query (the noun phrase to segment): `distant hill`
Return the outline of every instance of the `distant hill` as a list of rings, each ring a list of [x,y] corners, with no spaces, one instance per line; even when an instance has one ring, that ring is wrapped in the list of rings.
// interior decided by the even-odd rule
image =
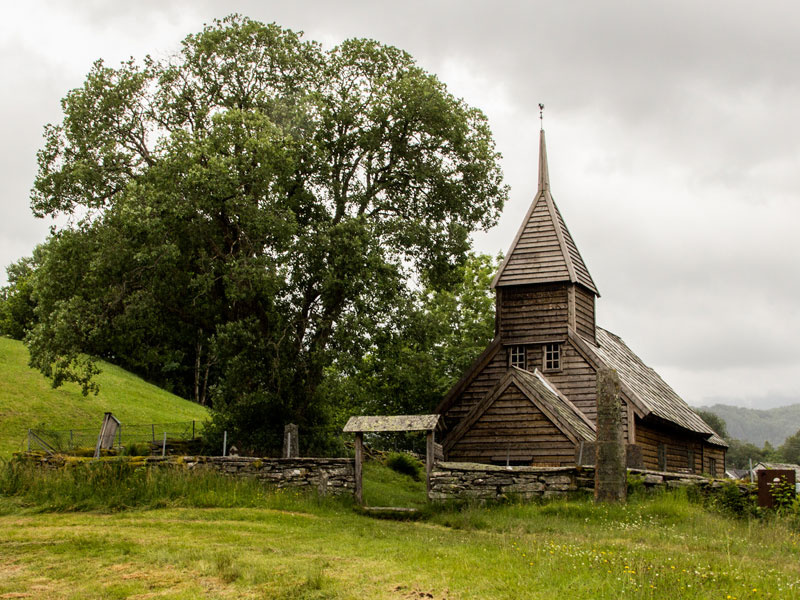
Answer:
[[[169,393],[113,365],[101,363],[102,372],[97,378],[100,388],[100,395],[83,397],[76,384],[67,384],[57,389],[52,388],[49,381],[37,371],[28,367],[28,351],[21,342],[0,337],[0,457],[8,457],[12,452],[24,449],[27,429],[33,427],[56,429],[80,429],[100,427],[104,412],[111,411],[124,424],[170,423],[206,419],[209,414],[204,407]]]
[[[734,438],[750,442],[762,448],[765,441],[769,441],[774,447],[780,446],[786,438],[800,430],[800,404],[796,404],[764,410],[744,408],[722,404],[717,404],[710,406],[704,406],[699,408],[717,415],[725,421],[729,435]]]

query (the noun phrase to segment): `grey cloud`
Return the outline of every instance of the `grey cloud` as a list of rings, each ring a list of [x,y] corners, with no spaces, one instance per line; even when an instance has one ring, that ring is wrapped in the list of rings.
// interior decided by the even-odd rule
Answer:
[[[96,48],[92,56],[119,60],[139,47],[157,54],[176,50],[181,38],[213,19],[234,11],[307,33],[308,38],[333,43],[349,37],[370,37],[408,50],[425,68],[443,77],[456,66],[464,80],[451,82],[451,89],[485,111],[495,131],[512,197],[497,229],[475,237],[481,251],[506,250],[535,190],[537,102],[545,102],[553,193],[603,295],[598,301],[598,323],[619,334],[681,393],[694,402],[706,397],[761,398],[768,388],[771,398],[800,401],[797,298],[800,294],[800,242],[792,224],[800,222],[800,84],[796,64],[800,43],[796,30],[800,9],[795,3],[693,2],[685,0],[670,3],[505,1],[376,2],[146,1],[134,4],[83,1],[57,5],[80,23]],[[0,150],[3,219],[0,223],[0,260],[5,266],[27,245],[26,255],[43,237],[43,224],[30,218],[26,200],[35,170],[34,158],[44,123],[57,119],[57,101],[69,88],[80,84],[88,62],[70,63],[69,48],[59,57],[44,56],[22,40],[0,47],[0,62],[17,92],[0,98],[0,109],[15,117],[2,125],[3,139],[16,141]]]

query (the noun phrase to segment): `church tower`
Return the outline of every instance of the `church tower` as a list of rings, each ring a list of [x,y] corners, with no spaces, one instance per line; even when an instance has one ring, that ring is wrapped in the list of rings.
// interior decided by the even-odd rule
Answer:
[[[507,351],[509,365],[532,371],[536,368],[543,372],[557,372],[562,369],[563,347],[570,331],[577,333],[592,342],[596,341],[595,300],[600,294],[551,195],[544,129],[540,133],[540,147],[538,189],[529,209],[492,284],[496,292],[496,334]]]

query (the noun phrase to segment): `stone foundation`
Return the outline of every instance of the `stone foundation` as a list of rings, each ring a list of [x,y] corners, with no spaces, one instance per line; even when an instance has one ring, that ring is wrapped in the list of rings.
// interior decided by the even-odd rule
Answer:
[[[255,478],[275,488],[290,487],[316,491],[321,495],[352,494],[355,488],[354,469],[354,460],[347,458],[290,458],[284,459],[244,457],[171,456],[163,457],[113,457],[97,459],[74,457],[59,455],[44,455],[36,453],[19,454],[21,460],[33,461],[43,468],[52,469],[68,468],[99,461],[108,462],[123,462],[150,468],[157,467],[169,467],[189,470],[208,469],[234,477]]]

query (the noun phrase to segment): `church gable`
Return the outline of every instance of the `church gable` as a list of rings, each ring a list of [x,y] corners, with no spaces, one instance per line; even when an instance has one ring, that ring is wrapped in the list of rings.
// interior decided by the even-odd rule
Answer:
[[[436,412],[443,415],[445,428],[450,428],[461,421],[469,411],[489,393],[506,373],[508,369],[508,355],[498,336],[476,360],[464,376],[451,389],[436,409]]]
[[[505,464],[506,460],[518,464],[573,464],[575,455],[575,444],[546,416],[528,398],[515,383],[510,383],[448,451],[448,460]]]

